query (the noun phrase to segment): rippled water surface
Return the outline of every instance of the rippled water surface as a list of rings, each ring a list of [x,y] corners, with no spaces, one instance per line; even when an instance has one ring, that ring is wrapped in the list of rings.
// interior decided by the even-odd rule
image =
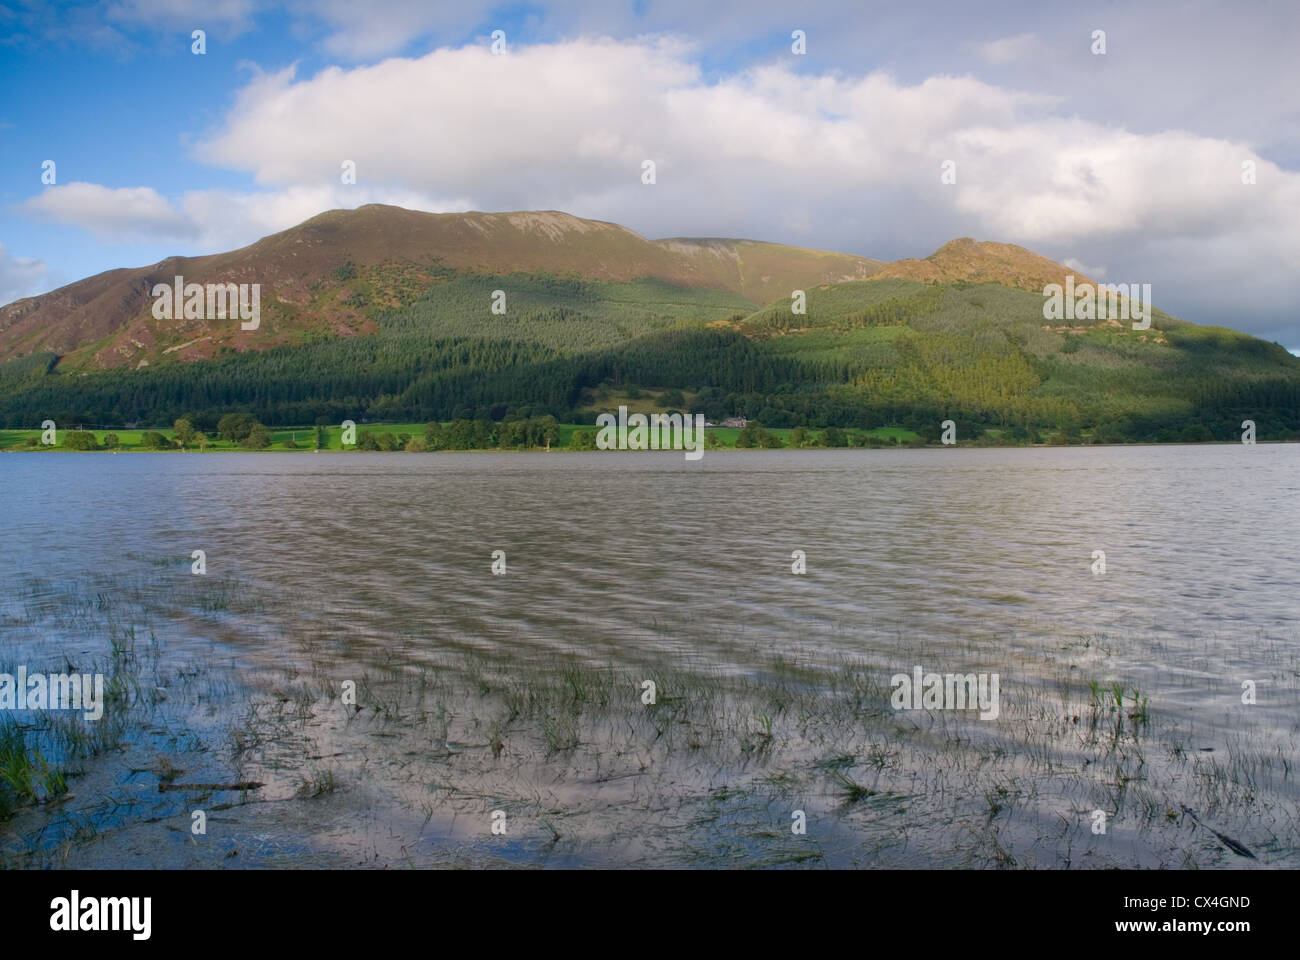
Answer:
[[[613,670],[673,669],[762,683],[782,657],[814,678],[852,661],[887,677],[914,667],[1001,675],[1004,722],[1060,720],[1096,704],[1085,685],[1119,682],[1149,701],[1150,721],[1117,718],[1151,763],[1166,762],[1161,791],[1195,782],[1197,752],[1245,751],[1255,759],[1207,776],[1244,779],[1272,800],[1269,817],[1296,810],[1292,750],[1300,720],[1300,446],[1214,446],[769,452],[709,451],[699,463],[673,454],[17,454],[0,456],[0,580],[8,585],[1,638],[8,660],[91,644],[86,621],[51,614],[60,596],[109,597],[119,588],[145,609],[163,647],[230,661],[241,683],[261,667],[325,671],[337,678],[472,659],[479,670],[519,674],[561,663]],[[835,746],[789,731],[787,765],[810,767]],[[1148,865],[1167,862],[1137,825],[1133,852],[1112,861]],[[1253,813],[1224,794],[1220,820],[1249,835]],[[845,863],[869,865],[853,854],[854,813],[836,816]],[[1147,831],[1181,804],[1173,795],[1150,800]],[[673,855],[621,848],[605,860],[674,862]],[[1007,775],[1052,779],[1039,761],[1021,757]],[[1005,727],[977,728],[965,738],[1017,740]],[[1255,836],[1282,849],[1288,841],[1275,824]],[[925,763],[900,746],[899,775]],[[206,577],[189,573],[193,550],[206,552]],[[1256,683],[1258,703],[1241,705],[1241,682]],[[193,593],[199,583],[225,592],[218,603]],[[835,786],[808,782],[798,789],[831,797]],[[492,575],[493,551],[505,551],[506,574]],[[896,854],[898,864],[929,864],[926,854]],[[793,551],[805,552],[807,573],[791,573]],[[1205,784],[1185,794],[1205,806],[1211,799]],[[1071,817],[1100,801],[1076,796]],[[602,858],[575,845],[571,862]],[[1094,551],[1105,551],[1105,573],[1093,573]],[[1024,801],[1044,823],[1053,811]],[[863,763],[858,743],[843,766]]]

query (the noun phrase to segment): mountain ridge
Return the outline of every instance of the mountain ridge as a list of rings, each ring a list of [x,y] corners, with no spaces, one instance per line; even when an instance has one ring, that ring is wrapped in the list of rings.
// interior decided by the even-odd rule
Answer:
[[[290,344],[306,336],[349,336],[375,332],[375,322],[364,306],[402,307],[446,271],[468,274],[554,273],[616,283],[650,279],[693,290],[719,290],[739,295],[757,307],[790,296],[793,290],[866,279],[893,277],[936,283],[959,279],[1041,289],[1044,282],[1060,282],[1068,269],[1020,246],[961,238],[947,243],[925,260],[882,261],[855,255],[749,239],[709,237],[648,239],[618,223],[582,218],[557,210],[432,214],[384,204],[368,204],[357,208],[329,210],[236,250],[190,257],[174,256],[146,266],[115,268],[0,308],[0,363],[29,354],[51,352],[71,367],[87,370],[144,366],[163,359],[206,360],[226,348],[238,351]],[[194,283],[261,283],[263,305],[279,322],[259,331],[242,331],[236,321],[155,321],[151,314],[153,285],[172,282],[176,274]],[[382,275],[378,299],[362,306],[337,273],[346,266]]]
[[[1258,424],[1260,439],[1300,439],[1300,361],[1279,346],[1225,327],[1190,324],[1149,305],[1146,326],[1100,317],[1045,318],[1043,288],[1083,274],[1016,245],[957,237],[927,257],[892,262],[749,240],[718,238],[647,239],[622,226],[552,211],[434,214],[374,206],[325,213],[240,249],[198,258],[169,258],[144,268],[113,270],[0,310],[0,427],[29,430],[45,422],[167,426],[183,416],[208,431],[230,412],[248,413],[267,424],[476,420],[483,424],[552,416],[560,422],[591,423],[592,411],[646,401],[719,419],[740,414],[772,427],[903,427],[931,440],[941,421],[953,420],[964,442],[1089,442],[1229,440],[1239,436],[1246,419]],[[180,273],[190,283],[260,283],[258,329],[241,331],[241,319],[154,319],[151,288]]]
[[[428,285],[444,270],[475,274],[550,273],[617,282],[648,278],[687,288],[727,290],[759,304],[794,285],[868,278],[880,262],[852,255],[743,240],[708,241],[698,244],[679,238],[653,242],[618,224],[580,218],[558,211],[434,214],[373,203],[351,210],[331,210],[236,250],[193,257],[174,256],[146,266],[106,271],[0,308],[0,362],[43,350],[66,356],[96,345],[84,359],[92,369],[125,366],[181,342],[208,335],[237,350],[277,345],[290,340],[240,331],[237,323],[194,324],[179,320],[163,327],[151,322],[152,287],[181,275],[189,282],[262,283],[264,305],[292,310],[312,305],[313,286],[330,282],[331,273],[345,264],[371,269],[392,268],[403,275],[392,280]],[[374,327],[359,308],[326,301],[300,324],[340,336],[368,332]],[[204,359],[202,350],[181,353],[179,359]]]

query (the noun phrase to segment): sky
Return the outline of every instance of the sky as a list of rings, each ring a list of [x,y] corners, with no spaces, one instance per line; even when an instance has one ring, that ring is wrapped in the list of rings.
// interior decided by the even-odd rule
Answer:
[[[1300,351],[1300,4],[1292,2],[796,3],[767,0],[574,0],[558,3],[440,3],[427,0],[113,0],[103,3],[0,2],[0,305],[106,270],[234,249],[327,210],[380,201],[428,211],[551,209],[622,224],[646,236],[742,237],[852,253],[884,260],[925,256],[957,236],[1020,244],[1105,282],[1150,284],[1156,307],[1194,322],[1234,327]],[[654,184],[642,182],[645,161],[655,162]]]

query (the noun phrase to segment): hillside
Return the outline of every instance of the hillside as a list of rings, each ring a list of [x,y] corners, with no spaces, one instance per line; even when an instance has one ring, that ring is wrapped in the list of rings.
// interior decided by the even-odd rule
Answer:
[[[146,267],[109,271],[0,308],[0,362],[33,353],[55,352],[65,368],[102,369],[211,358],[223,350],[265,349],[318,336],[348,336],[375,332],[371,309],[405,305],[447,274],[555,274],[616,283],[647,279],[691,290],[726,291],[750,308],[805,285],[869,277],[881,264],[856,256],[743,240],[648,240],[617,224],[586,220],[557,212],[430,214],[377,204],[328,212],[236,251],[201,257],[174,257]],[[262,325],[257,331],[240,331],[238,322],[195,320],[158,321],[151,316],[151,288],[178,275],[197,283],[259,283],[262,287]]]
[[[244,411],[273,426],[370,420],[506,420],[551,415],[563,422],[584,422],[615,401],[652,408],[690,409],[716,420],[741,414],[771,427],[903,427],[933,438],[942,419],[955,419],[968,442],[1237,440],[1242,419],[1256,420],[1259,439],[1300,439],[1300,361],[1279,347],[1227,328],[1189,324],[1155,309],[1145,331],[1113,319],[1045,321],[1042,288],[1074,272],[1019,246],[962,239],[946,244],[928,258],[891,263],[751,241],[678,238],[651,242],[619,226],[554,213],[430,215],[379,206],[325,214],[239,251],[97,276],[0,310],[0,340],[11,360],[0,364],[0,427],[28,430],[42,422],[166,426],[182,414],[209,426],[226,412]],[[237,321],[154,321],[146,291],[178,269],[189,279],[264,283],[262,329],[241,333]],[[806,290],[806,312],[791,311],[793,289]],[[495,290],[505,293],[505,313],[490,310]]]
[[[1074,275],[1076,283],[1092,283],[1090,279],[1080,273],[1017,245],[959,238],[944,245],[932,255],[923,259],[904,259],[883,265],[876,275],[880,278],[899,278],[925,283],[988,282],[1040,293],[1048,283],[1062,283],[1067,273]]]

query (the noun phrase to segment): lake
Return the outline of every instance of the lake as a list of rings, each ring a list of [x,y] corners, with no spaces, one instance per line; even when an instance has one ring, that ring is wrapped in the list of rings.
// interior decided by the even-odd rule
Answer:
[[[1,454],[0,671],[94,667],[120,683],[100,728],[44,719],[28,733],[68,774],[2,824],[4,858],[17,866],[421,866],[1300,867],[1295,748],[1300,727],[1300,445],[1208,446],[709,452],[696,463],[678,453],[250,454]],[[921,672],[998,675],[1000,710],[895,709],[893,676]],[[206,833],[193,834],[193,810],[205,811]]]

